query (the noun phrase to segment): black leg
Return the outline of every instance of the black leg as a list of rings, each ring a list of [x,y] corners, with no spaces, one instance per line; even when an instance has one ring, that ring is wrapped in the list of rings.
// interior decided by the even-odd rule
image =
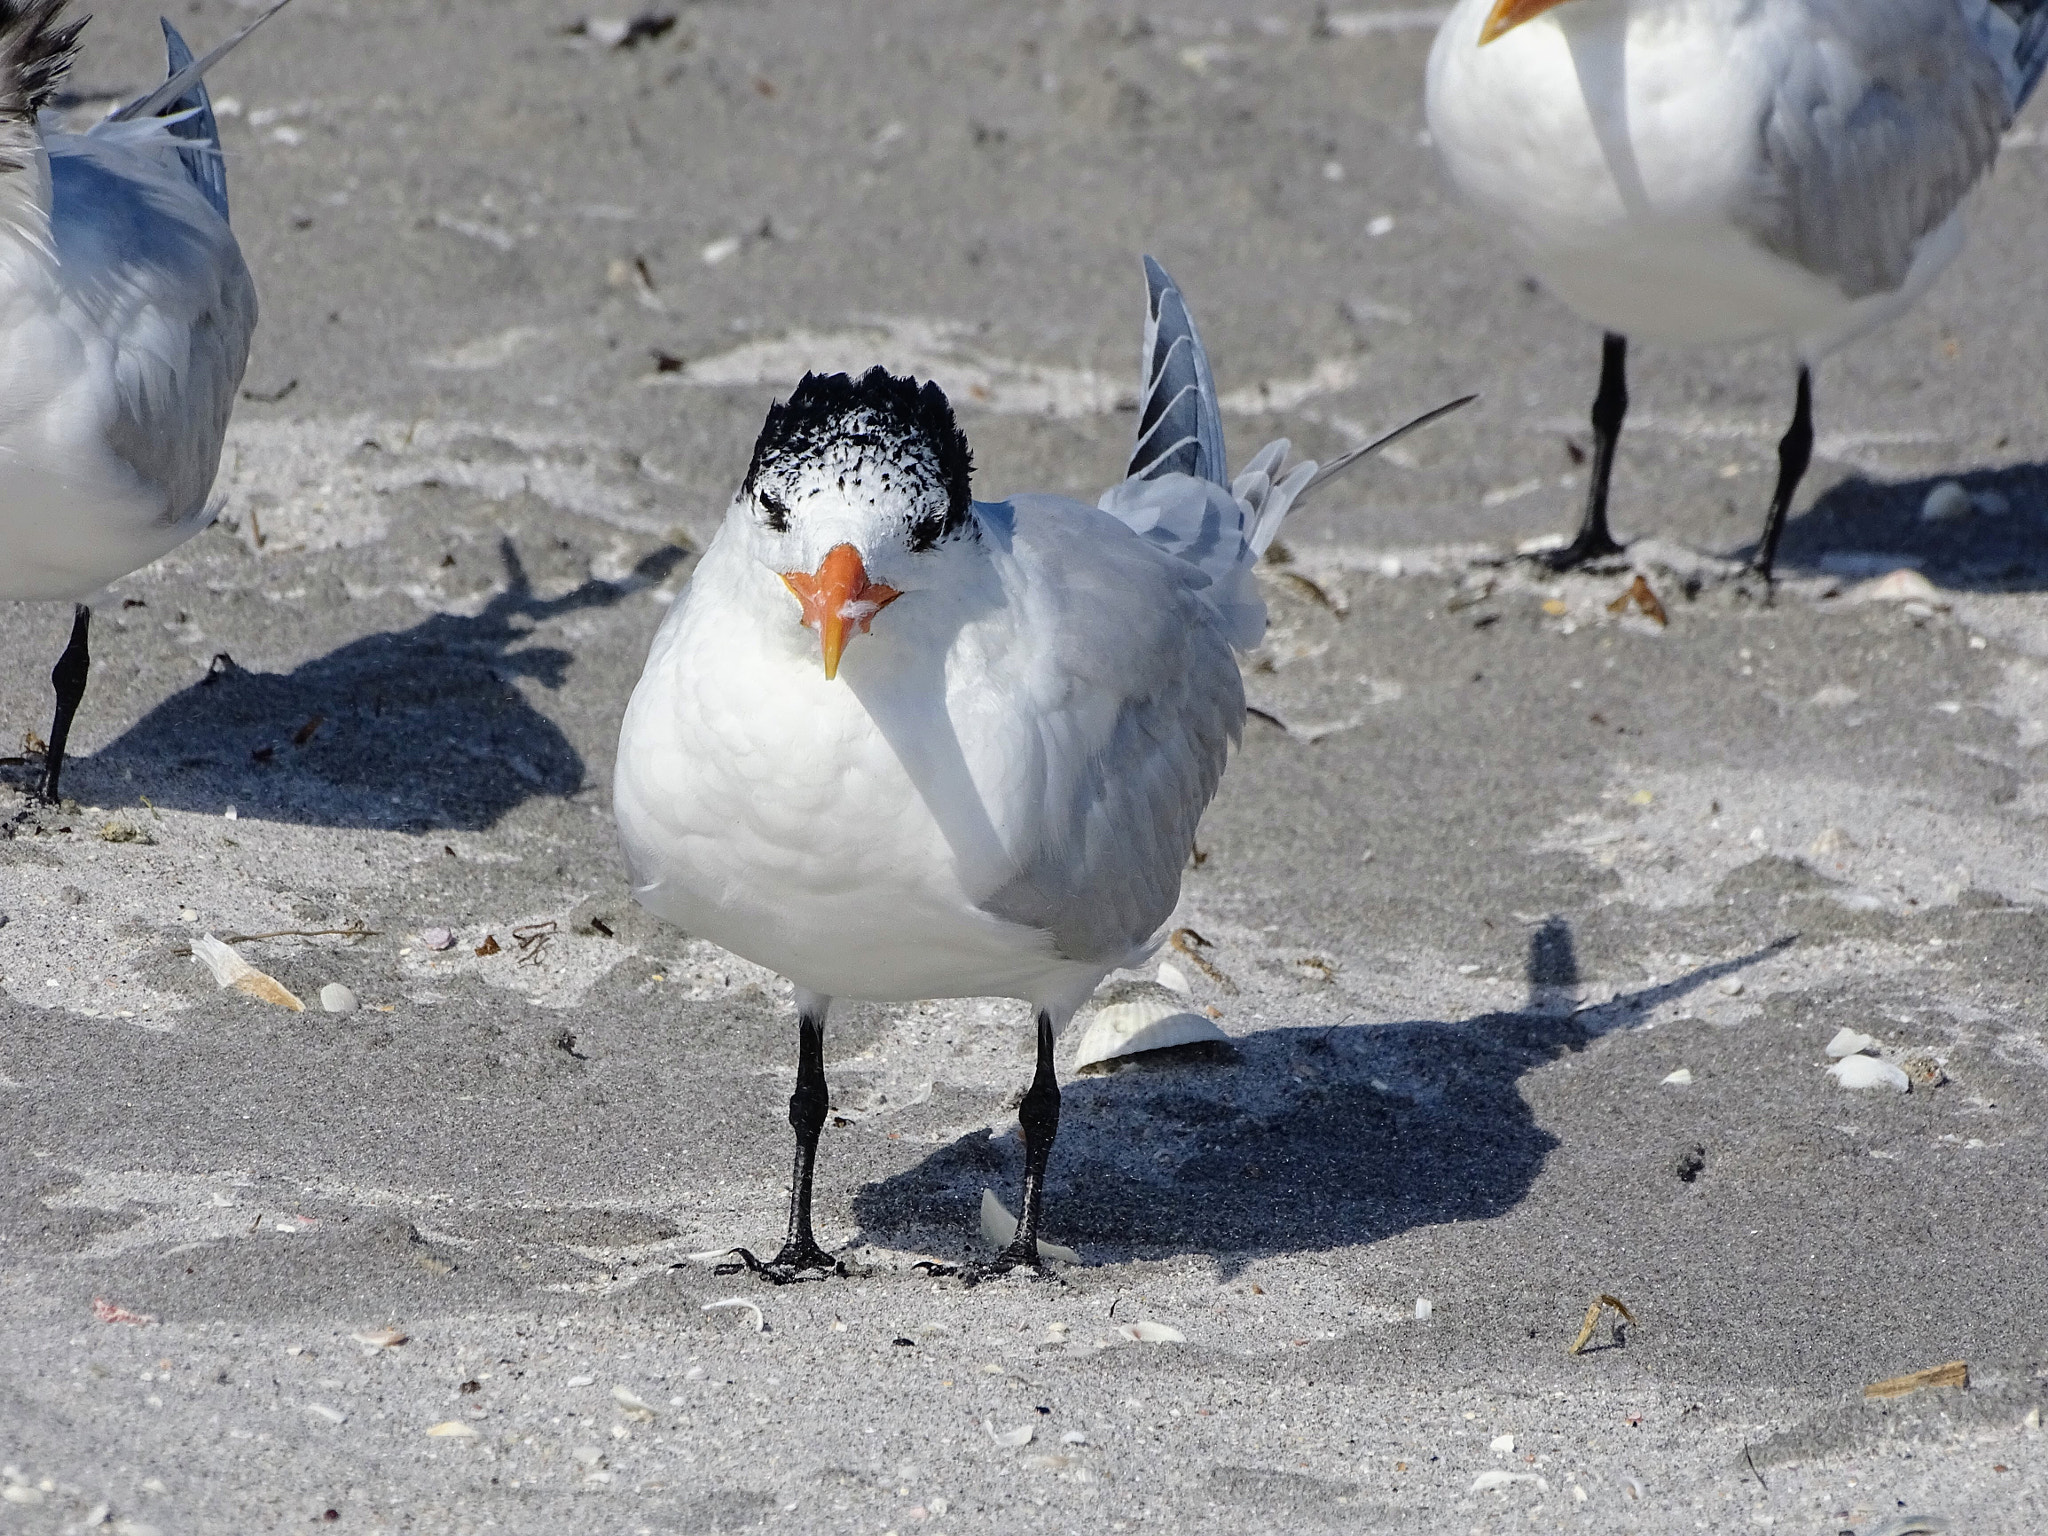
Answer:
[[[1628,402],[1626,383],[1626,337],[1607,332],[1603,339],[1601,376],[1591,416],[1595,440],[1587,498],[1581,527],[1571,544],[1541,556],[1542,563],[1555,571],[1569,570],[1593,559],[1620,553],[1623,547],[1610,535],[1607,513],[1611,469]]]
[[[1038,1249],[1037,1237],[1041,1214],[1045,1173],[1058,1127],[1060,1095],[1054,1067],[1054,1033],[1050,1015],[1042,1010],[1037,1017],[1037,1062],[1035,1076],[1019,1107],[1019,1120],[1025,1147],[1026,1161],[1020,1218],[1014,1240],[989,1264],[971,1271],[968,1278],[976,1280],[1022,1267],[1048,1274]]]
[[[1750,567],[1767,582],[1771,580],[1777,552],[1791,501],[1810,462],[1813,439],[1810,366],[1802,364],[1798,375],[1795,414],[1791,424],[1779,445],[1779,475],[1765,530]]]
[[[89,672],[89,654],[88,641],[90,609],[82,603],[75,606],[74,623],[69,642],[52,671],[51,680],[56,696],[56,705],[47,750],[43,797],[47,802],[56,803],[60,797],[60,780],[70,728],[85,691]]]
[[[813,1234],[811,1212],[814,1170],[819,1139],[829,1112],[829,1095],[823,1064],[825,1008],[800,1005],[798,1073],[788,1112],[796,1140],[786,1241],[776,1256],[765,1264],[744,1248],[732,1251],[744,1263],[718,1267],[718,1273],[736,1273],[744,1266],[776,1284],[788,1283],[815,1269],[829,1275],[845,1275],[844,1265],[818,1245]]]

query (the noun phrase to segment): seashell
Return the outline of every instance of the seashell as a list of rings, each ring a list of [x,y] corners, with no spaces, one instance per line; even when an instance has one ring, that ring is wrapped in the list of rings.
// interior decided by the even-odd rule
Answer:
[[[408,1334],[395,1327],[385,1327],[354,1333],[353,1339],[370,1351],[400,1347],[408,1341]]]
[[[1035,1432],[1035,1426],[1028,1423],[1006,1431],[996,1431],[991,1418],[984,1418],[984,1430],[998,1447],[1012,1449],[1022,1447],[1030,1442]]]
[[[1689,1068],[1680,1068],[1672,1072],[1662,1079],[1660,1085],[1689,1086],[1693,1081],[1693,1077]]]
[[[1922,602],[1934,608],[1947,608],[1947,601],[1929,579],[1917,570],[1902,566],[1887,574],[1861,584],[1846,595],[1849,601],[1871,601]]]
[[[1534,1483],[1540,1492],[1548,1492],[1547,1480],[1535,1473],[1510,1471],[1494,1469],[1480,1473],[1471,1486],[1470,1492],[1498,1491],[1510,1488],[1518,1484]]]
[[[426,1436],[432,1438],[478,1438],[478,1431],[470,1425],[460,1420],[449,1420],[433,1425],[425,1431]]]
[[[980,1232],[984,1241],[999,1250],[1007,1247],[1015,1238],[1018,1224],[1017,1219],[990,1190],[984,1188],[980,1213]],[[1040,1236],[1036,1242],[1042,1259],[1078,1264],[1080,1260],[1078,1253]]]
[[[1079,1043],[1074,1063],[1076,1070],[1099,1062],[1201,1041],[1228,1041],[1228,1035],[1209,1017],[1158,999],[1142,999],[1103,1007],[1091,1017]]]
[[[354,1012],[358,1006],[358,1000],[354,991],[342,983],[328,983],[321,988],[319,996],[323,1010],[332,1014],[345,1014]]]
[[[1925,496],[1919,515],[1921,521],[1931,523],[1955,520],[1968,516],[1973,509],[1971,495],[1956,480],[1943,480],[1932,487]]]
[[[1515,1448],[1515,1439],[1512,1433],[1505,1433],[1492,1439],[1489,1443],[1489,1450],[1495,1453],[1504,1454],[1512,1454]]]
[[[233,987],[261,1000],[282,1006],[294,1011],[304,1011],[304,1004],[273,977],[251,965],[230,946],[209,932],[200,936],[191,946],[193,956],[207,964],[220,988]]]
[[[1878,1058],[1859,1054],[1846,1056],[1827,1070],[1845,1089],[1856,1090],[1883,1087],[1902,1093],[1910,1091],[1910,1080],[1900,1068]]]
[[[1142,1320],[1135,1323],[1119,1326],[1113,1331],[1121,1337],[1132,1342],[1163,1343],[1186,1343],[1185,1335],[1170,1326],[1148,1320]]]
[[[730,1309],[743,1309],[751,1314],[753,1330],[758,1333],[766,1332],[765,1317],[760,1307],[753,1301],[743,1298],[727,1298],[704,1304],[701,1310],[706,1312]]]
[[[650,1422],[656,1417],[654,1409],[630,1389],[622,1385],[615,1385],[611,1394],[614,1401],[628,1418]]]
[[[1832,1059],[1839,1059],[1856,1055],[1869,1050],[1878,1043],[1872,1036],[1844,1027],[1838,1031],[1825,1047],[1825,1054]]]

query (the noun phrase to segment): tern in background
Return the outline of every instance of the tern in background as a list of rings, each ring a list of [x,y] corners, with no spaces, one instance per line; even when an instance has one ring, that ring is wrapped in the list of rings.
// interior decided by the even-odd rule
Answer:
[[[165,554],[211,522],[210,491],[256,318],[256,292],[229,224],[225,171],[203,73],[289,0],[283,0],[197,63],[168,19],[162,22],[169,60],[167,81],[79,135],[39,119],[72,62],[85,19],[66,21],[63,0],[0,0],[0,402],[0,599],[61,600],[75,604],[71,640],[52,673],[57,704],[47,748],[43,795],[57,800],[67,738],[88,678],[89,600],[105,585]]]
[[[1036,1020],[1037,1072],[1018,1110],[1026,1161],[1016,1240],[980,1275],[1039,1264],[1042,1184],[1059,1117],[1053,1039],[1109,971],[1143,962],[1174,908],[1196,830],[1246,713],[1236,652],[1260,643],[1267,619],[1253,570],[1298,496],[1400,432],[1323,467],[1307,461],[1282,474],[1288,442],[1271,442],[1231,482],[1210,368],[1179,290],[1149,257],[1140,429],[1127,478],[1093,507],[1049,494],[973,501],[969,447],[939,386],[887,374],[808,376],[769,413],[744,481],[686,591],[660,629],[623,721],[615,777],[615,816],[638,900],[656,914],[786,977],[795,985],[799,1061],[788,1117],[797,1137],[786,1243],[771,1261],[732,1252],[774,1282],[841,1268],[812,1236],[812,1170],[829,1103],[822,1044],[831,1000],[1006,996],[1027,1000]]]
[[[1619,550],[1607,523],[1608,475],[1626,407],[1626,337],[1696,345],[1782,339],[1797,361],[1796,411],[1779,448],[1779,478],[1752,567],[1768,581],[1789,505],[1812,452],[1811,367],[1831,351],[1908,309],[1963,246],[1962,199],[1993,163],[2002,135],[2048,64],[2048,0],[1459,0],[1436,37],[1426,77],[1430,133],[1452,180],[1482,214],[1504,228],[1533,272],[1571,307],[1607,332],[1592,418],[1596,446],[1583,523],[1574,541],[1546,558],[1559,570]]]

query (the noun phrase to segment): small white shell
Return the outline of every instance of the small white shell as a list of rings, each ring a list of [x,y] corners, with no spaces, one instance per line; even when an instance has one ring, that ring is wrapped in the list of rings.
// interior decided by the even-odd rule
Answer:
[[[1953,520],[1968,516],[1973,509],[1971,495],[1955,480],[1943,480],[1931,488],[1924,499],[1919,515],[1922,522],[1940,522]]]
[[[1000,1448],[1020,1448],[1030,1442],[1035,1432],[1035,1426],[1028,1423],[1009,1430],[999,1432],[994,1428],[992,1419],[985,1417],[983,1427],[993,1442]]]
[[[1910,1091],[1910,1080],[1901,1069],[1876,1057],[1850,1054],[1826,1070],[1847,1090],[1883,1087],[1902,1093]]]
[[[761,1308],[754,1302],[745,1298],[736,1298],[723,1299],[704,1304],[700,1310],[706,1312],[731,1309],[735,1310],[742,1309],[751,1314],[753,1330],[758,1333],[766,1331],[765,1318]]]
[[[991,1191],[985,1188],[980,1208],[980,1232],[984,1241],[998,1250],[1005,1249],[1015,1237],[1018,1224],[1017,1219]],[[1081,1259],[1076,1251],[1051,1242],[1042,1236],[1036,1242],[1042,1259],[1078,1264]]]
[[[1148,1320],[1142,1320],[1135,1323],[1119,1326],[1114,1330],[1116,1334],[1132,1342],[1163,1343],[1186,1343],[1185,1335],[1171,1326]]]
[[[629,1388],[623,1385],[614,1385],[611,1396],[627,1417],[651,1422],[655,1416],[653,1408]]]
[[[1831,1059],[1837,1060],[1867,1051],[1877,1043],[1872,1036],[1844,1027],[1838,1031],[1825,1047],[1825,1054]]]
[[[1184,997],[1192,996],[1192,988],[1185,974],[1171,962],[1161,962],[1156,973],[1159,985]]]
[[[1075,1070],[1107,1060],[1202,1041],[1225,1041],[1229,1038],[1211,1018],[1157,999],[1142,999],[1103,1007],[1092,1016],[1079,1043],[1074,1063]]]
[[[424,1432],[428,1438],[478,1438],[478,1431],[467,1423],[457,1420],[449,1420],[433,1425]]]
[[[321,988],[319,996],[322,1007],[329,1014],[345,1014],[354,1012],[358,1006],[358,1000],[354,991],[342,983],[328,983]]]
[[[1489,1443],[1489,1450],[1496,1453],[1505,1454],[1512,1454],[1515,1448],[1515,1439],[1512,1433],[1505,1433],[1492,1439]]]
[[[1524,1483],[1534,1483],[1541,1492],[1548,1492],[1547,1480],[1538,1474],[1495,1469],[1481,1472],[1470,1487],[1473,1493],[1502,1490]]]
[[[1692,1084],[1693,1077],[1689,1068],[1681,1068],[1672,1072],[1662,1079],[1660,1085],[1686,1086]]]

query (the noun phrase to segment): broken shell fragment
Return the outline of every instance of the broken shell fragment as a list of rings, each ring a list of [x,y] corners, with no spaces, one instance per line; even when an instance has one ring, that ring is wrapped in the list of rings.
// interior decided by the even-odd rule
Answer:
[[[449,1420],[433,1425],[425,1431],[426,1436],[432,1438],[478,1438],[478,1431],[468,1424],[459,1420]]]
[[[1837,1060],[1859,1054],[1873,1048],[1877,1043],[1873,1036],[1845,1027],[1838,1031],[1825,1047],[1825,1053],[1829,1058]]]
[[[1886,1088],[1902,1093],[1910,1091],[1910,1080],[1900,1068],[1875,1057],[1851,1054],[1825,1070],[1845,1089],[1856,1090],[1875,1088]]]
[[[452,932],[444,927],[429,927],[421,930],[419,936],[422,946],[435,952],[444,951],[452,947],[454,940]]]
[[[1672,1072],[1662,1079],[1660,1085],[1685,1086],[1692,1084],[1693,1078],[1690,1068],[1680,1068]]]
[[[733,1309],[743,1309],[751,1314],[753,1330],[758,1333],[766,1331],[765,1317],[760,1307],[753,1301],[743,1298],[727,1298],[704,1304],[701,1310],[705,1312]]]
[[[1199,1042],[1227,1042],[1229,1037],[1214,1021],[1203,1015],[1155,998],[1113,1004],[1098,1010],[1089,1021],[1078,1046],[1074,1064],[1076,1070],[1108,1060]]]
[[[991,1418],[985,1418],[983,1426],[992,1441],[1000,1448],[1013,1449],[1022,1447],[1030,1442],[1035,1432],[1035,1427],[1028,1423],[1009,1430],[997,1432]]]
[[[260,1000],[288,1008],[292,1011],[304,1011],[304,1004],[273,977],[251,965],[230,946],[209,932],[200,936],[191,946],[193,956],[207,965],[221,989],[234,988]]]
[[[1171,1326],[1148,1320],[1142,1320],[1135,1323],[1120,1326],[1113,1331],[1121,1337],[1133,1342],[1164,1343],[1186,1343],[1186,1336]]]
[[[1006,1248],[1015,1238],[1018,1224],[1016,1218],[991,1191],[984,1188],[980,1214],[980,1232],[984,1241],[999,1250]],[[1041,1259],[1077,1264],[1081,1261],[1078,1253],[1040,1236],[1036,1242]]]
[[[356,1332],[352,1337],[367,1350],[373,1351],[401,1346],[408,1341],[408,1334],[394,1326]]]
[[[1505,1490],[1518,1484],[1534,1483],[1540,1492],[1548,1492],[1547,1480],[1539,1474],[1493,1469],[1479,1474],[1471,1486],[1470,1493]]]
[[[328,983],[322,987],[319,996],[323,1010],[332,1014],[345,1014],[354,1012],[358,1006],[357,996],[348,986],[338,983]]]
[[[622,1385],[615,1385],[611,1394],[614,1401],[621,1409],[625,1417],[645,1422],[652,1422],[655,1417],[654,1409],[629,1388]]]

